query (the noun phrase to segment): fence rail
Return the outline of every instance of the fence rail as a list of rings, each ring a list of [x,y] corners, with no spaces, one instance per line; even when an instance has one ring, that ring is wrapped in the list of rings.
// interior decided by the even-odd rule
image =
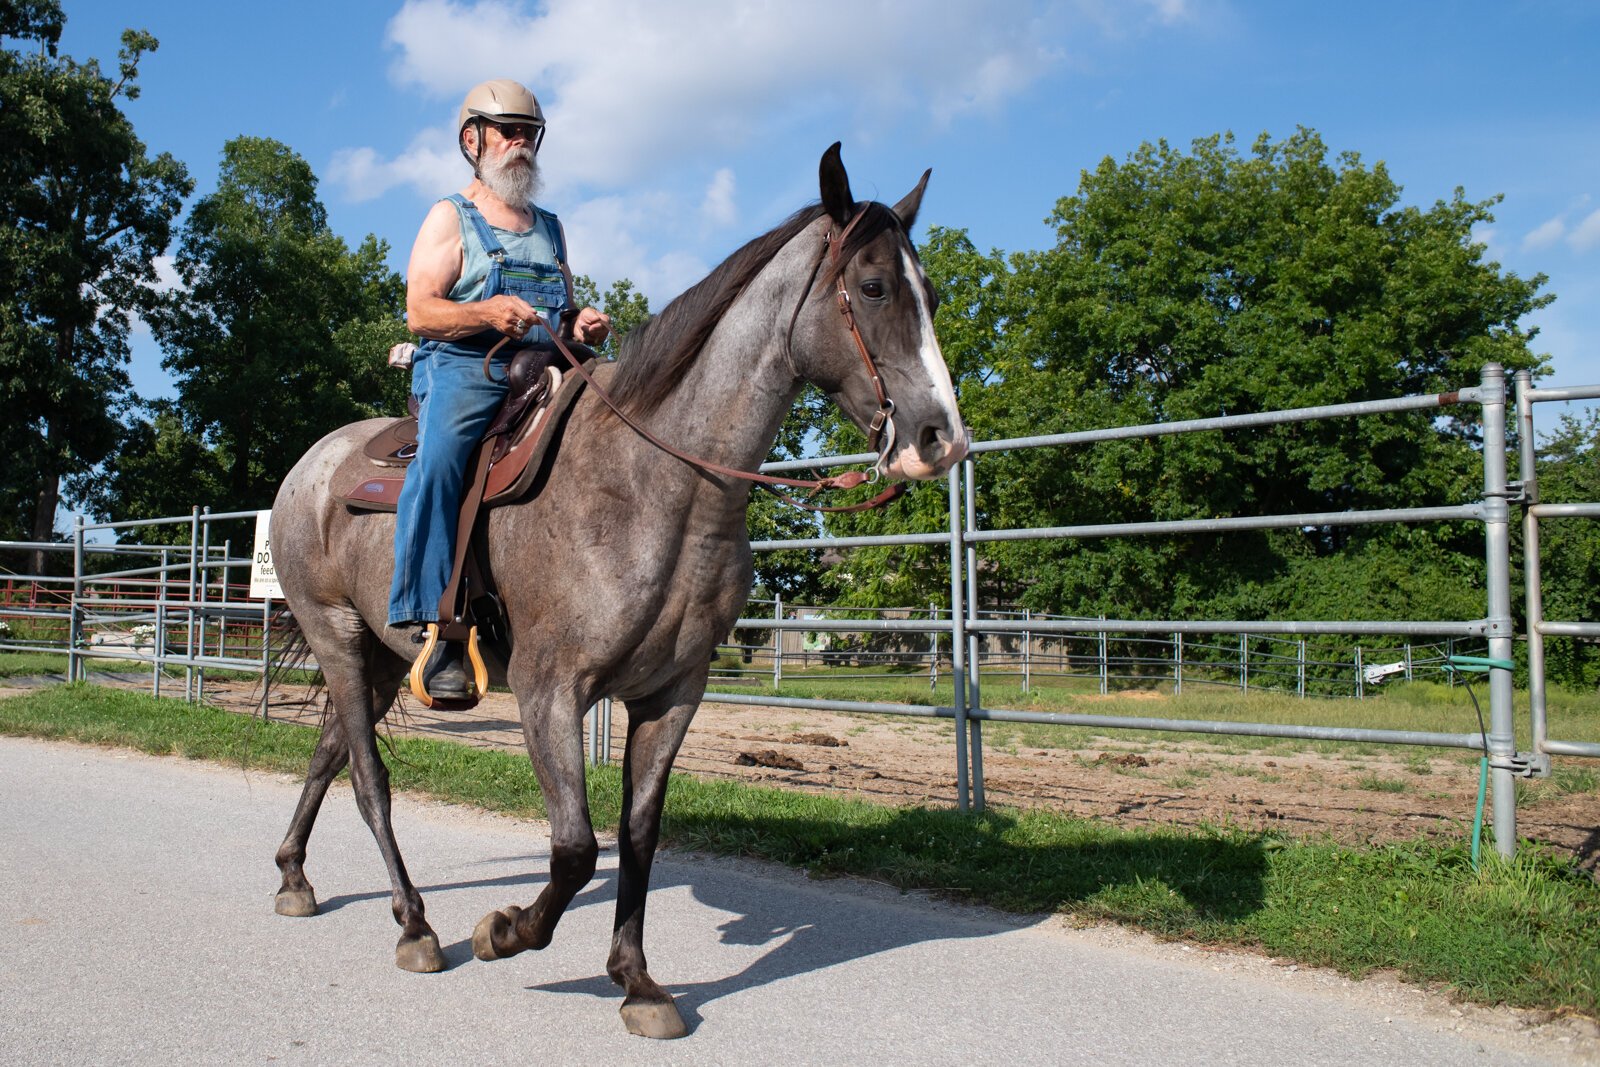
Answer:
[[[1490,760],[1496,849],[1509,856],[1515,844],[1514,776],[1548,773],[1551,756],[1600,757],[1600,745],[1551,738],[1544,680],[1545,638],[1600,638],[1600,621],[1544,619],[1538,551],[1540,522],[1600,518],[1600,503],[1542,504],[1538,499],[1533,411],[1539,401],[1600,399],[1600,387],[1535,390],[1526,371],[1516,375],[1515,413],[1520,447],[1519,483],[1507,481],[1507,388],[1502,368],[1490,364],[1477,387],[1421,396],[977,443],[949,477],[946,529],[889,536],[754,541],[755,551],[897,545],[945,545],[950,559],[949,604],[904,610],[901,618],[793,617],[795,607],[772,601],[770,615],[740,618],[734,632],[770,632],[770,643],[723,646],[740,664],[715,671],[708,699],[724,702],[953,720],[958,807],[984,807],[982,723],[992,721],[1446,747],[1485,751]],[[1019,529],[979,529],[976,520],[977,463],[987,454],[1018,449],[1075,447],[1099,442],[1441,408],[1478,404],[1484,426],[1482,499],[1441,507]],[[982,546],[1008,540],[1167,536],[1280,528],[1443,521],[1481,524],[1485,543],[1485,612],[1481,618],[1433,620],[1153,620],[1061,618],[977,611],[977,580]],[[215,525],[255,517],[254,511],[217,514],[197,508],[188,516],[103,524],[76,523],[71,544],[2,543],[0,548],[72,552],[71,578],[13,576],[0,587],[0,650],[65,650],[70,678],[82,678],[88,657],[148,662],[157,694],[166,670],[182,670],[187,699],[202,698],[206,669],[260,672],[264,714],[273,645],[273,601],[248,597],[239,578],[253,563],[211,543]],[[981,697],[984,680],[1021,677],[1025,688],[1052,678],[1092,680],[1105,692],[1114,683],[1262,686],[1264,682],[1306,696],[1318,690],[1359,696],[1386,677],[1438,670],[1459,649],[1509,663],[1512,648],[1510,525],[1512,504],[1522,508],[1532,751],[1515,750],[1511,670],[1490,668],[1488,735],[1036,712],[988,706]],[[954,698],[944,707],[783,696],[784,666],[830,657],[926,669],[932,686],[948,673]],[[1350,662],[1309,657],[1305,638],[1318,635],[1407,639],[1400,646],[1355,647]],[[122,543],[120,539],[145,528],[189,525],[187,545]],[[609,760],[610,701],[600,703],[590,735],[590,759]],[[763,471],[784,472],[871,461],[869,454],[767,464]],[[869,635],[859,647],[805,648],[805,635]],[[96,574],[85,562],[99,554],[128,564]],[[728,685],[765,684],[769,675],[773,692],[733,692]],[[891,635],[896,647],[866,648],[871,635]],[[1189,638],[1238,635],[1236,646]],[[1436,639],[1417,648],[1410,638]]]

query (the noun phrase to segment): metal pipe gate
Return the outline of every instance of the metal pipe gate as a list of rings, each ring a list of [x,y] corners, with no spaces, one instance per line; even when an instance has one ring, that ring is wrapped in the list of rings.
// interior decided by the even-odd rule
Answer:
[[[950,562],[951,620],[739,619],[737,628],[843,632],[948,632],[955,678],[953,705],[941,707],[708,692],[707,698],[718,702],[952,719],[955,726],[958,808],[983,809],[982,723],[994,721],[1446,747],[1488,752],[1492,774],[1496,851],[1509,858],[1516,846],[1514,777],[1547,773],[1550,754],[1600,756],[1600,745],[1550,740],[1544,719],[1543,636],[1600,636],[1600,623],[1546,622],[1538,611],[1537,521],[1543,518],[1600,517],[1600,504],[1537,505],[1531,408],[1536,401],[1600,398],[1600,388],[1533,390],[1527,371],[1517,376],[1522,481],[1511,484],[1507,472],[1508,391],[1502,366],[1489,364],[1477,387],[1446,393],[977,443],[969,459],[948,474],[948,528],[942,533],[760,541],[751,545],[756,550],[947,544]],[[1469,637],[1486,640],[1490,659],[1510,661],[1514,636],[1511,610],[1510,505],[1524,503],[1524,531],[1528,539],[1527,586],[1534,745],[1530,754],[1515,751],[1512,671],[1499,667],[1489,670],[1489,733],[1447,733],[1034,712],[984,707],[979,686],[976,640],[983,633],[1130,633],[1193,634],[1358,634]],[[1024,539],[1078,539],[1445,520],[1481,522],[1485,541],[1486,608],[1483,618],[1464,620],[1303,620],[1295,621],[982,619],[975,610],[978,545]],[[1483,427],[1483,484],[1481,500],[1456,506],[1156,522],[1099,524],[1036,529],[979,530],[975,521],[976,458],[986,453],[1440,408],[1465,403],[1479,404]],[[763,471],[790,471],[873,461],[873,453],[764,465]]]

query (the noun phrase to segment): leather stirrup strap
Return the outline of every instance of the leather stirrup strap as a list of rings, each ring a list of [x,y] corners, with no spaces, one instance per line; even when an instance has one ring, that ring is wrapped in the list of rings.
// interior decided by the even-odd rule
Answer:
[[[450,580],[439,602],[438,615],[446,621],[441,626],[441,634],[448,640],[465,640],[471,624],[463,622],[461,588],[464,575],[464,563],[471,548],[472,535],[481,506],[488,477],[492,450],[492,440],[481,442],[475,453],[475,465],[471,478],[467,481],[456,536],[456,545]]]

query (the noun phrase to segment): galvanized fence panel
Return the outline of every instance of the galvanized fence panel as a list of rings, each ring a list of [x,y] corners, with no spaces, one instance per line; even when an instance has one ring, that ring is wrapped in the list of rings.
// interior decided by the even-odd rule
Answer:
[[[972,456],[1014,449],[1084,445],[1098,442],[1442,408],[1468,402],[1480,406],[1483,428],[1483,486],[1481,499],[1458,506],[1006,530],[978,530],[971,508],[977,473],[972,458],[950,473],[947,530],[895,536],[812,538],[754,543],[755,550],[949,544],[952,670],[958,680],[952,706],[935,708],[877,703],[780,698],[717,691],[713,698],[730,702],[949,718],[956,722],[958,806],[982,807],[981,724],[984,720],[1057,723],[1065,725],[1440,746],[1486,751],[1493,774],[1496,849],[1508,856],[1515,846],[1514,776],[1543,772],[1550,753],[1600,755],[1600,747],[1548,741],[1535,708],[1536,751],[1520,754],[1515,749],[1511,670],[1490,669],[1488,736],[1424,732],[1039,713],[984,707],[978,685],[979,639],[996,633],[1098,634],[1102,640],[1136,634],[1162,635],[1173,643],[1175,690],[1184,684],[1184,635],[1240,635],[1240,685],[1248,687],[1252,635],[1304,636],[1326,634],[1432,638],[1477,642],[1495,660],[1510,661],[1513,639],[1510,600],[1510,504],[1524,498],[1507,480],[1507,402],[1504,369],[1492,363],[1483,370],[1479,386],[1454,392],[1300,409],[974,443]],[[1483,525],[1485,541],[1486,612],[1482,618],[1457,620],[1090,620],[987,618],[975,609],[979,545],[1003,541],[1175,535],[1268,529],[1466,520]],[[792,620],[745,618],[738,627],[865,632],[930,632],[943,628],[936,620]],[[1590,622],[1545,622],[1530,612],[1530,626],[1542,635],[1591,635],[1600,627]],[[777,464],[765,469],[797,470],[870,460],[869,455]],[[1530,399],[1576,399],[1600,396],[1595,390],[1560,390]],[[1308,670],[1301,650],[1293,667],[1296,689],[1305,692]],[[1352,678],[1358,694],[1370,683],[1359,650]],[[1403,669],[1409,677],[1418,666],[1407,650]],[[1591,514],[1568,504],[1561,516]],[[1533,439],[1530,421],[1521,436],[1529,449]],[[1102,686],[1110,679],[1108,661],[1102,657]],[[1542,658],[1536,672],[1542,695]],[[1532,471],[1531,451],[1522,468]]]
[[[1534,473],[1532,409],[1540,401],[1600,398],[1600,387],[1536,390],[1522,371],[1515,385],[1522,481],[1507,482],[1507,403],[1503,370],[1490,364],[1477,387],[1439,394],[976,443],[969,458],[947,476],[948,520],[944,530],[900,535],[754,542],[755,551],[895,545],[943,545],[950,556],[949,604],[899,610],[897,618],[829,618],[827,609],[802,609],[773,600],[770,613],[737,620],[735,634],[770,633],[770,642],[726,645],[741,664],[714,671],[708,698],[720,702],[946,719],[954,723],[958,807],[983,808],[982,723],[989,721],[1446,747],[1487,751],[1493,773],[1496,848],[1509,856],[1515,842],[1514,776],[1548,772],[1550,755],[1600,756],[1600,745],[1550,739],[1545,705],[1544,639],[1550,635],[1589,640],[1600,635],[1600,622],[1543,619],[1539,591],[1538,522],[1600,517],[1600,504],[1541,505]],[[1484,430],[1482,498],[1456,506],[1004,530],[978,529],[974,502],[979,459],[989,453],[1442,408],[1466,402],[1480,406]],[[1486,611],[1483,618],[1455,620],[1148,620],[1067,618],[977,610],[982,545],[1024,539],[1074,540],[1324,526],[1437,521],[1474,522],[1485,528]],[[266,714],[274,603],[244,594],[251,561],[211,542],[216,524],[254,518],[255,512],[216,514],[197,508],[188,516],[105,524],[76,523],[70,544],[0,543],[0,548],[71,552],[71,577],[13,576],[0,591],[0,650],[65,650],[69,678],[80,679],[89,657],[149,662],[156,693],[166,672],[182,670],[188,699],[202,698],[206,669],[259,672]],[[984,705],[983,678],[1021,677],[1024,690],[1053,678],[1094,682],[1099,688],[1170,680],[1174,693],[1196,684],[1276,688],[1304,695],[1345,691],[1358,696],[1387,677],[1437,670],[1458,650],[1508,660],[1512,645],[1509,520],[1511,503],[1523,505],[1533,752],[1515,751],[1509,670],[1490,670],[1490,731],[1482,735],[1024,711]],[[854,663],[926,665],[930,688],[948,671],[953,702],[941,706],[783,696],[784,667],[827,661],[830,648],[806,645],[806,635],[899,635],[893,650],[848,649]],[[1305,639],[1312,635],[1434,640],[1388,645],[1356,644],[1350,663],[1309,657]],[[610,700],[591,710],[590,759],[610,760]],[[763,471],[786,472],[872,461],[863,454],[767,464]],[[187,545],[122,542],[142,529],[188,525]],[[751,683],[758,670],[763,692],[731,692],[725,686]]]

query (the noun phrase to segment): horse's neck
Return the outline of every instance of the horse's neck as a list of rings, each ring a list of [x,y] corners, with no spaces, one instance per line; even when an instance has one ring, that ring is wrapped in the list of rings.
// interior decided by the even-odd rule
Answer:
[[[806,297],[816,241],[808,240],[809,230],[780,252],[730,307],[683,380],[651,417],[661,436],[694,456],[752,472],[767,456],[798,389],[787,354],[788,330],[797,303]]]

